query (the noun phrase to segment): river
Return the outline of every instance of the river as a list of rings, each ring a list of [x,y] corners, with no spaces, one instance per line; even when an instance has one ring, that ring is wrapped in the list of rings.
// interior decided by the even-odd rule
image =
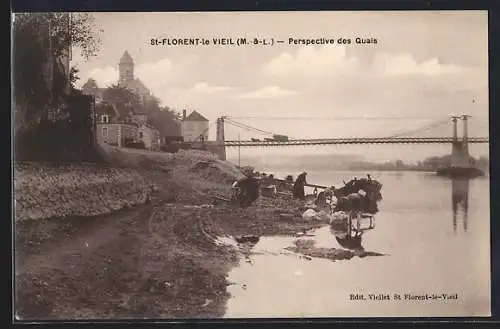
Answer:
[[[365,250],[385,254],[378,257],[354,257],[349,260],[336,261],[314,258],[309,260],[283,252],[284,248],[292,246],[296,237],[263,237],[252,249],[256,252],[229,273],[229,281],[234,283],[227,288],[232,296],[227,304],[226,318],[251,317],[271,318],[286,317],[441,316],[488,316],[490,312],[490,241],[489,178],[480,178],[468,181],[452,181],[429,173],[413,172],[373,172],[371,177],[383,183],[383,199],[379,205],[380,211],[375,218],[375,228],[362,235],[362,244]],[[355,176],[361,177],[365,173],[355,172],[320,172],[308,171],[308,182],[323,185],[339,185]],[[310,233],[319,247],[341,248],[326,226]],[[405,299],[405,294],[416,295],[449,295],[454,299]],[[369,294],[390,296],[385,300],[369,300]],[[271,168],[266,168],[265,172],[272,173],[277,177],[284,177],[285,173],[273,172]],[[365,300],[353,300],[351,295],[364,295]],[[395,294],[400,295],[401,300],[396,299]]]

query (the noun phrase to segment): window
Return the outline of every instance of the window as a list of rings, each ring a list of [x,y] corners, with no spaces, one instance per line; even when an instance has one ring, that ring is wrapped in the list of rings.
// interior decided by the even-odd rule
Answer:
[[[101,123],[109,123],[109,116],[107,115],[102,115],[101,118]]]
[[[139,138],[142,139],[143,137],[143,132],[141,132],[143,131],[139,132]]]
[[[102,133],[103,137],[108,137],[108,129],[107,127],[103,127],[102,129]]]

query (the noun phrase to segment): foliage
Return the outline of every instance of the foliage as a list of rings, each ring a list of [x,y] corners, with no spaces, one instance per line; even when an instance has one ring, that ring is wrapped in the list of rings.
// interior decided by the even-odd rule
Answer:
[[[383,163],[357,162],[351,164],[349,169],[356,170],[406,170],[429,171],[435,171],[440,168],[449,167],[451,160],[451,155],[444,155],[442,156],[432,156],[427,158],[423,161],[419,161],[415,164],[411,164],[405,163],[401,160],[392,161]],[[469,155],[469,162],[475,167],[484,170],[489,167],[489,161],[487,157],[482,156],[477,159]]]
[[[72,89],[76,89],[75,85],[76,83],[79,79],[78,74],[79,70],[75,67],[71,67],[69,77],[70,84]]]
[[[137,149],[146,149],[145,143],[142,141],[135,141],[131,140],[133,141],[126,141],[124,145],[125,147]]]
[[[25,14],[16,14],[13,26],[13,77],[15,132],[15,157],[19,160],[80,160],[94,156],[91,110],[89,99],[73,87],[78,78],[78,69],[69,67],[69,55],[72,47],[80,48],[84,57],[95,55],[98,50],[99,38],[92,27],[93,20],[90,14],[71,14],[71,23],[69,13],[29,13]]]
[[[50,111],[55,111],[64,105],[64,96],[68,94],[71,81],[68,81],[68,73],[64,64],[63,56],[70,54],[71,47],[80,48],[83,56],[87,58],[97,53],[100,43],[99,36],[93,28],[93,19],[91,15],[86,13],[71,14],[71,25],[69,13],[23,13],[15,15],[13,26],[13,85],[16,123],[16,127],[23,126],[35,125],[42,120],[47,120],[51,115]]]
[[[179,117],[179,113],[166,106],[162,106],[160,101],[157,97],[152,96],[144,101],[135,93],[125,87],[115,84],[104,89],[102,99],[103,97],[103,102],[98,106],[102,106],[101,111],[104,110],[105,104],[111,104],[120,108],[134,111],[136,113],[142,113],[146,114],[148,118],[148,122],[158,129],[163,137],[170,136],[175,136],[180,134],[179,128],[176,122]]]
[[[73,89],[71,93],[66,100],[67,105],[66,109],[67,115],[67,119],[58,121],[43,120],[35,127],[19,130],[16,135],[15,144],[15,159],[19,160],[66,161],[79,161],[83,160],[94,161],[100,160],[94,148],[94,136],[92,128],[92,120],[89,101],[91,100],[86,96],[81,95],[79,91]]]
[[[157,97],[153,96],[146,101],[144,105],[144,109],[146,113],[153,113],[158,112],[161,110],[160,101]]]
[[[136,109],[142,109],[143,107],[140,100],[139,96],[128,89],[124,87],[117,84],[115,84],[103,90],[103,101],[113,104],[116,103],[120,103],[125,105],[130,106]]]

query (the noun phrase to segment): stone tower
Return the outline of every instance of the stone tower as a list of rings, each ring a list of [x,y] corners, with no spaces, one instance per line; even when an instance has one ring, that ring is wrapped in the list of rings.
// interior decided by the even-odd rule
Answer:
[[[119,84],[128,84],[126,83],[134,80],[134,62],[128,51],[125,51],[120,60],[119,65]]]
[[[222,160],[226,160],[226,149],[224,143],[225,139],[224,124],[225,117],[223,116],[217,119],[216,134],[216,148],[215,152],[219,157]]]

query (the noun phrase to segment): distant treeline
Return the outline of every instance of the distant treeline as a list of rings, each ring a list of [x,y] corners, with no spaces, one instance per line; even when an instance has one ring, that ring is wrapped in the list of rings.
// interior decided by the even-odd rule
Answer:
[[[435,171],[440,168],[447,167],[450,165],[451,155],[445,155],[443,156],[435,156],[427,158],[423,161],[419,161],[416,163],[406,163],[402,160],[390,161],[383,163],[375,163],[363,161],[353,162],[349,167],[350,170],[369,170],[392,171]],[[470,161],[473,166],[484,171],[489,171],[489,161],[488,157],[482,156],[477,159],[471,156]]]

